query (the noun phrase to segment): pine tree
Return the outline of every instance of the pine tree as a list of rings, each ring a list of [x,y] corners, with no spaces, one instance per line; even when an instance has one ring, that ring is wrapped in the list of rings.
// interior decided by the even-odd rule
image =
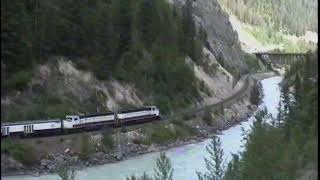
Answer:
[[[221,180],[223,177],[225,171],[225,167],[223,161],[223,154],[224,156],[223,150],[221,146],[221,142],[219,137],[214,137],[211,142],[206,148],[207,151],[210,155],[210,157],[205,159],[206,168],[207,172],[203,173],[199,172],[197,172],[198,178],[200,180]]]
[[[156,169],[154,169],[155,174],[154,177],[155,180],[172,180],[173,178],[173,169],[170,160],[166,155],[164,152],[161,152],[159,157],[158,158],[156,162]]]
[[[226,173],[224,177],[225,180],[237,180],[244,179],[241,177],[240,160],[240,159],[238,155],[236,154],[232,154],[232,161],[229,162],[228,167],[226,171]]]
[[[183,8],[183,15],[182,24],[183,34],[184,40],[182,45],[184,48],[183,47],[183,52],[186,54],[192,54],[192,49],[193,41],[196,35],[196,30],[194,26],[194,20],[193,13],[192,0],[187,0]]]

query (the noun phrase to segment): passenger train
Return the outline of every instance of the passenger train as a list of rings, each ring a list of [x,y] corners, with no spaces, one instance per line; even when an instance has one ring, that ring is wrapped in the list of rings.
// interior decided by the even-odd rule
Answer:
[[[57,134],[66,133],[79,130],[88,129],[98,129],[104,127],[118,127],[124,125],[129,125],[134,124],[160,119],[160,113],[158,108],[154,106],[147,107],[133,110],[122,111],[117,113],[113,112],[109,112],[100,114],[84,115],[67,115],[65,120],[58,119],[22,122],[6,123],[1,123],[1,133],[2,137],[11,136],[25,136]]]

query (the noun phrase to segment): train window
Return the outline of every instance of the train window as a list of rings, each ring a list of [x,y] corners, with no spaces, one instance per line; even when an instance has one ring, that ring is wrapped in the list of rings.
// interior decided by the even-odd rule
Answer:
[[[25,125],[24,128],[24,133],[33,133],[34,127],[34,125]]]

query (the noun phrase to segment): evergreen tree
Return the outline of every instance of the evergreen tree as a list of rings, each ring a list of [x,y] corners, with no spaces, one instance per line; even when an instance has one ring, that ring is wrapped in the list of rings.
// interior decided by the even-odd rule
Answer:
[[[153,171],[155,172],[154,179],[157,180],[172,180],[173,178],[173,169],[170,160],[163,151],[158,158],[156,162],[156,169]]]
[[[1,62],[6,65],[6,69],[8,73],[13,73],[17,71],[33,65],[32,61],[31,50],[32,46],[30,45],[32,41],[30,31],[31,33],[30,24],[30,16],[26,13],[25,2],[16,0],[11,1],[5,0],[1,2]]]
[[[210,154],[210,158],[205,158],[205,160],[207,172],[203,173],[199,172],[197,172],[198,178],[200,180],[221,180],[224,174],[225,168],[223,162],[223,150],[221,146],[221,142],[219,137],[214,137],[211,142],[206,148],[207,152]]]
[[[232,160],[229,162],[226,173],[224,177],[224,179],[229,180],[237,180],[244,179],[241,177],[240,160],[240,159],[238,155],[236,154],[232,154]]]
[[[186,54],[192,54],[192,47],[194,39],[196,35],[196,30],[194,26],[194,20],[193,13],[192,0],[187,0],[183,8],[182,24],[183,34],[183,43],[182,41],[183,52]]]

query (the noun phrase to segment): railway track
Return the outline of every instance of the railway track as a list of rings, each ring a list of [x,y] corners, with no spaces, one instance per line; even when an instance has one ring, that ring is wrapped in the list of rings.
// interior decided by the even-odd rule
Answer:
[[[231,105],[239,99],[243,97],[249,93],[250,89],[251,83],[253,80],[250,74],[248,74],[243,77],[244,82],[242,86],[237,92],[230,96],[224,99],[219,102],[213,104],[201,106],[202,107],[194,107],[175,112],[171,114],[165,116],[161,116],[161,121],[169,121],[177,118],[182,116],[194,116],[208,109],[213,110],[221,110],[226,107]],[[99,130],[90,130],[92,135],[98,134],[105,129],[101,129]],[[67,135],[66,133],[62,133],[54,136],[63,136]],[[67,133],[69,134],[73,134],[78,133],[80,132],[76,132],[72,133]]]
[[[247,74],[249,75],[246,75],[245,80],[243,85],[237,92],[230,96],[224,99],[219,102],[209,105],[201,106],[203,107],[198,107],[180,111],[166,116],[161,117],[162,120],[169,120],[174,119],[178,117],[189,115],[195,115],[204,111],[208,109],[213,110],[218,110],[231,105],[239,99],[246,95],[250,92],[250,86],[252,85],[252,81],[251,74]]]

